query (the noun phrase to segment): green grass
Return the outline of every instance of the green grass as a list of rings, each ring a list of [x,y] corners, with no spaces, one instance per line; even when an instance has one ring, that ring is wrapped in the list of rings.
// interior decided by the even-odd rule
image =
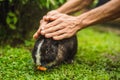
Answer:
[[[88,28],[83,30],[78,33],[78,51],[73,64],[62,64],[59,66],[44,72],[34,70],[34,64],[31,57],[31,53],[29,49],[31,49],[33,46],[34,42],[33,40],[29,41],[25,41],[25,45],[21,45],[17,47],[13,48],[8,45],[3,47],[4,46],[0,46],[0,80],[120,80],[120,57],[120,36],[117,35],[111,32],[100,32],[92,28]]]

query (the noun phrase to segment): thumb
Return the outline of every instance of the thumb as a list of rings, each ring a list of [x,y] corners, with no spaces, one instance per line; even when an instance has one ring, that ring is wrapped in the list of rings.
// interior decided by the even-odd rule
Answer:
[[[41,23],[37,31],[34,33],[33,38],[36,39],[41,35],[41,30],[44,30],[44,26],[49,22],[44,21],[42,22]]]

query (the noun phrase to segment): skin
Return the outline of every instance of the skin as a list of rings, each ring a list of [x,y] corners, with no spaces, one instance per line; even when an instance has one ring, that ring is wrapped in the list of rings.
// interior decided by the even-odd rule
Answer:
[[[47,13],[47,15],[43,17],[43,18],[40,22],[40,26],[36,33],[34,34],[33,38],[37,39],[39,35],[45,35],[46,38],[50,38],[51,37],[55,40],[60,40],[65,38],[69,38],[77,33],[78,31],[91,25],[103,22],[113,20],[120,17],[120,0],[112,0],[101,6],[93,9],[78,16],[71,16],[67,14],[69,14],[82,9],[88,6],[93,0],[70,0],[67,2],[62,6],[56,10],[51,11]]]

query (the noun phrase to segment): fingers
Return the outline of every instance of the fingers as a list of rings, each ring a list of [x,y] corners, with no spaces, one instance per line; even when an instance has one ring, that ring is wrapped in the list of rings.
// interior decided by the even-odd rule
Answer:
[[[45,28],[49,28],[49,27],[57,25],[59,22],[59,21],[54,22],[56,23],[52,23],[48,24],[49,21],[53,21],[60,17],[61,16],[59,12],[55,10],[48,12],[46,16],[44,16],[42,20],[40,22],[40,27],[39,28],[33,36],[34,39],[37,39],[41,34],[42,32],[42,35],[46,34],[43,32],[45,31],[41,32],[42,29],[43,31]],[[48,29],[46,32],[50,32],[54,31],[58,29],[61,29],[59,28],[54,27],[56,28],[51,29],[53,28]],[[45,26],[47,23],[48,25],[45,27]]]
[[[35,38],[35,39],[39,37],[39,35],[45,35],[46,38],[50,38],[51,37],[55,40],[61,40],[65,38],[68,38],[75,34],[78,29],[77,24],[74,23],[78,20],[74,17],[73,17],[57,12],[52,11],[50,12],[45,16],[43,18],[40,22],[41,25],[40,26],[36,33],[34,34],[33,38]]]
[[[43,17],[43,20],[46,21],[53,21],[57,19],[57,17],[51,16],[47,16],[47,15]]]
[[[71,37],[72,36],[76,34],[77,29],[76,28],[72,29],[72,30],[65,27],[64,28],[55,32],[51,33],[45,35],[45,37],[50,38],[51,37],[55,40],[60,40]]]
[[[53,39],[56,40],[61,40],[67,38],[68,38],[68,34],[64,33],[66,34],[63,34],[58,36],[54,36]]]
[[[60,20],[56,20],[53,22],[48,23],[45,27],[44,25],[44,28],[41,32],[42,35],[44,35],[44,34],[56,31],[64,27],[61,25],[60,26],[61,21]],[[57,25],[57,26],[56,27],[56,25]]]
[[[61,40],[65,38],[68,38],[68,35],[71,35],[70,34],[67,34],[67,33],[66,29],[62,28],[64,29],[61,29],[57,31],[55,31],[51,33],[45,34],[46,39],[47,38],[51,38],[51,37],[55,40]]]
[[[40,30],[40,26],[39,28],[35,33],[33,36],[34,39],[37,39],[39,37],[41,29]]]
[[[43,17],[43,20],[48,21],[53,21],[57,19],[61,16],[62,16],[62,14],[55,10],[48,12],[46,16]]]
[[[71,33],[69,33],[66,31],[63,32],[61,31],[61,33],[59,33],[54,36],[53,37],[54,40],[61,40],[66,38],[70,38],[71,36],[75,35],[75,32],[71,32]],[[61,34],[62,33],[62,34]]]
[[[46,16],[43,17],[43,20],[47,21],[54,20],[54,17],[51,17],[58,13],[58,12],[54,10],[49,12],[48,12]]]
[[[40,28],[42,31],[44,28],[44,26],[48,24],[48,21],[41,20],[40,25],[39,29]]]
[[[41,34],[41,30],[43,30],[45,25],[48,23],[48,22],[41,20],[40,23],[41,24],[39,28],[35,33],[33,36],[34,39],[37,39]]]
[[[52,33],[45,34],[45,37],[48,38],[55,36],[61,35],[65,33],[66,32],[65,29],[61,29],[61,30],[56,31]]]

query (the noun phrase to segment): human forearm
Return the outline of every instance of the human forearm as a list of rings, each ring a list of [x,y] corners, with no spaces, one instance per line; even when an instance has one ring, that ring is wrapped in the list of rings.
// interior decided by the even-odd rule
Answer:
[[[120,6],[120,0],[112,0],[110,1],[104,5],[94,9],[83,14],[79,16],[78,16],[80,24],[81,22],[86,25],[85,27],[90,25],[98,23],[112,20],[116,18],[120,17],[120,8],[119,10]]]
[[[67,2],[59,8],[56,10],[62,13],[64,13],[68,14],[74,12],[75,12],[82,9],[86,7],[94,1],[95,0],[70,0]]]
[[[61,14],[64,13],[69,13],[75,11],[75,6],[80,5],[80,3],[79,5],[77,1],[76,4],[70,3],[69,1],[69,4],[67,3],[58,9],[58,11],[54,10],[56,11],[50,12],[48,13],[46,17],[45,15],[43,18],[43,21],[41,25],[41,26],[36,33],[35,32],[34,38],[38,38],[40,34],[41,35],[45,35],[46,38],[50,38],[50,37],[54,39],[55,40],[60,40],[65,38],[69,38],[77,33],[77,31],[90,25],[106,21],[115,19],[116,18],[120,17],[120,0],[112,0],[107,3],[90,11],[84,13],[79,16],[75,17],[77,16],[72,16],[65,14]],[[48,23],[44,24],[43,24],[43,22],[47,22]],[[73,1],[73,2],[78,0],[70,0]],[[49,23],[48,22],[47,21],[53,21]],[[88,0],[85,0],[82,2],[86,1]],[[73,5],[72,5],[70,4],[74,4]],[[71,9],[73,10],[70,10]]]

